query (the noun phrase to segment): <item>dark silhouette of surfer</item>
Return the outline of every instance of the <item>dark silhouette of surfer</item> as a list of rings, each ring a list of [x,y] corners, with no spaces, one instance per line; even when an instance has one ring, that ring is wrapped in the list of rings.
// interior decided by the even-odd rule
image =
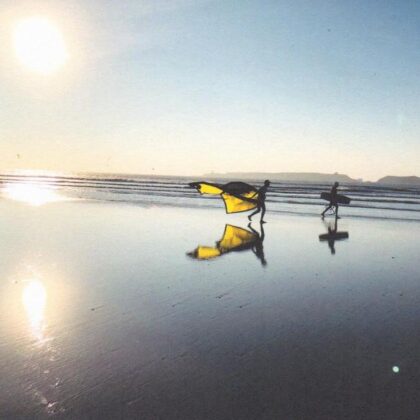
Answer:
[[[257,202],[257,208],[254,212],[249,215],[248,214],[248,218],[251,222],[253,216],[258,213],[261,212],[261,216],[260,223],[266,223],[263,219],[266,211],[265,203],[267,190],[270,185],[270,181],[269,180],[265,180],[263,186],[259,189],[257,193],[258,195],[256,200]]]
[[[338,213],[338,208],[339,208],[337,200],[337,191],[339,186],[339,182],[335,182],[330,192],[330,201],[329,205],[325,208],[321,215],[323,219],[324,217],[326,212],[331,209],[335,208],[335,212],[336,218],[339,218]]]
[[[264,228],[262,223],[260,223],[260,233],[254,229],[251,225],[251,221],[248,225],[248,228],[254,232],[256,234],[257,238],[252,245],[251,251],[252,249],[252,251],[261,262],[262,265],[265,266],[267,265],[267,261],[265,259],[264,251],[263,247],[263,243],[265,236]]]

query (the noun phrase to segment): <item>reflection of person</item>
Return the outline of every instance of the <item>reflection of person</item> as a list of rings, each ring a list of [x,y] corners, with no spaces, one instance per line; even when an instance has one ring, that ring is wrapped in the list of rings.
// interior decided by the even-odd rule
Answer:
[[[330,250],[332,255],[335,255],[336,251],[335,248],[335,242],[350,238],[348,232],[344,231],[338,231],[338,219],[336,216],[334,224],[330,222],[328,225],[324,222],[327,229],[327,233],[319,235],[319,241],[327,241]]]
[[[267,190],[270,184],[270,180],[265,180],[263,186],[258,190],[257,195],[258,193],[257,202],[257,209],[247,217],[251,222],[252,216],[253,216],[261,211],[261,220],[260,218],[261,223],[265,223],[263,219],[266,211],[265,203]]]
[[[335,250],[335,238],[334,236],[337,232],[337,218],[335,219],[335,223],[334,230],[330,225],[328,228],[328,233],[329,237],[328,241],[328,245],[330,249],[332,255],[334,255],[336,251]]]
[[[265,236],[263,225],[264,224],[260,223],[260,228],[261,234],[259,234],[256,230],[252,228],[251,223],[249,223],[248,226],[256,235],[257,237],[253,243],[251,248],[252,252],[256,255],[258,259],[260,259],[261,263],[263,266],[267,265],[267,261],[265,259],[263,245],[263,243]]]
[[[335,182],[330,192],[330,201],[329,205],[325,208],[321,215],[323,219],[323,216],[324,218],[326,212],[334,207],[336,216],[338,219],[338,206],[339,208],[337,201],[337,191],[339,184],[338,182]]]
[[[263,225],[260,223],[260,232],[251,227],[251,221],[248,225],[249,230],[239,227],[231,225],[226,225],[222,238],[214,244],[216,246],[199,246],[193,251],[186,254],[193,258],[201,260],[210,260],[231,252],[242,252],[250,249],[260,261],[264,267],[267,263],[264,256],[263,243],[265,236]]]

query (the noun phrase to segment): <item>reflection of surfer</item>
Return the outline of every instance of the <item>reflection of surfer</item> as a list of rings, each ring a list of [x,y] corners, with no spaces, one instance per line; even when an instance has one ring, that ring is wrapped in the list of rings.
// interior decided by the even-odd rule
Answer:
[[[335,220],[334,224],[330,223],[326,225],[327,229],[327,233],[321,234],[320,233],[319,238],[320,242],[327,241],[330,250],[332,255],[335,255],[336,252],[335,247],[335,242],[349,238],[349,236],[348,232],[344,231],[338,231],[338,221],[336,217]]]
[[[337,191],[339,184],[338,182],[335,182],[330,192],[330,200],[329,204],[324,210],[321,215],[322,217],[323,218],[326,212],[334,207],[335,207],[335,210],[336,218],[338,218],[338,208],[337,195]]]
[[[330,249],[332,255],[334,255],[336,251],[335,250],[335,235],[337,232],[337,218],[336,216],[334,227],[328,226],[328,234],[329,238],[328,241],[328,245]]]
[[[253,243],[251,248],[252,252],[256,255],[258,259],[260,259],[261,263],[263,266],[267,265],[264,254],[263,243],[265,236],[263,225],[264,224],[260,223],[260,228],[261,234],[259,234],[256,230],[252,228],[251,223],[249,223],[248,226],[256,235],[257,237]]]
[[[266,211],[265,203],[267,190],[270,184],[270,180],[265,180],[263,186],[258,190],[257,195],[257,209],[247,217],[251,222],[252,216],[253,216],[261,211],[261,218],[260,223],[265,223],[263,219]]]

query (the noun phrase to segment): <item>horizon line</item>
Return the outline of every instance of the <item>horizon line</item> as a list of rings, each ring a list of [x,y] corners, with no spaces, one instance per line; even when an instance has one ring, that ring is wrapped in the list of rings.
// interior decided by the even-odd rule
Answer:
[[[420,179],[419,175],[387,175],[380,177],[374,181],[361,178],[354,178],[347,174],[338,172],[329,173],[325,172],[302,171],[272,172],[255,171],[249,172],[243,171],[217,172],[213,171],[196,175],[168,174],[147,173],[127,172],[86,171],[88,170],[74,171],[59,171],[47,169],[23,169],[0,170],[0,175],[33,176],[61,176],[65,177],[76,174],[97,175],[111,175],[130,176],[171,177],[194,178],[202,176],[203,177],[227,178],[233,176],[244,176],[248,178],[255,176],[258,178],[262,176],[295,175],[334,176],[347,177],[351,179],[348,183],[356,182],[357,183],[376,183],[382,179],[390,177],[397,178],[416,178]],[[310,180],[301,181],[302,182],[310,182]]]

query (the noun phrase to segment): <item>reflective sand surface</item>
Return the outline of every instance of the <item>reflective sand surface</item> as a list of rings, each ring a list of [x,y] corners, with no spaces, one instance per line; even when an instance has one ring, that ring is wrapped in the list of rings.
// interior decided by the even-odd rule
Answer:
[[[420,223],[346,218],[339,220],[336,231],[349,234],[333,236],[334,226],[313,217],[268,214],[263,243],[265,266],[250,245],[224,252],[215,258],[199,260],[186,255],[199,246],[214,246],[223,239],[226,223],[249,231],[245,215],[228,216],[218,209],[151,207],[82,202],[52,202],[44,206],[32,206],[16,201],[1,200],[0,331],[0,419],[55,417],[59,418],[230,419],[351,419],[418,418],[419,365],[420,277],[418,254],[420,243]],[[260,233],[258,222],[251,226]]]

